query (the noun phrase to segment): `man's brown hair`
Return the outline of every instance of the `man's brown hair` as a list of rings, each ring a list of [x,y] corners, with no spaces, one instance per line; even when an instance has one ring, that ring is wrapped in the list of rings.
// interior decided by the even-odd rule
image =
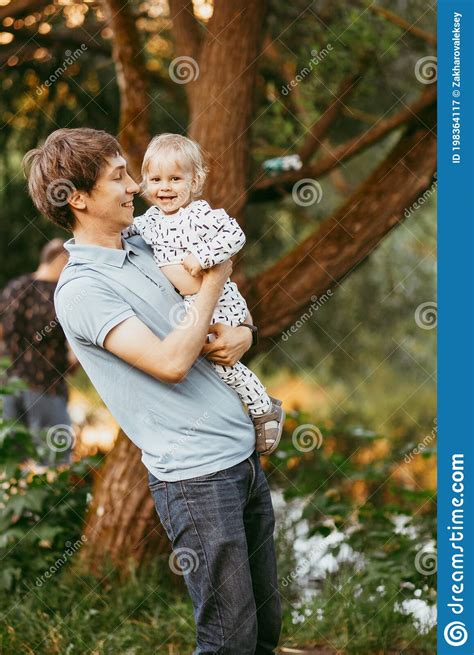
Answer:
[[[36,148],[27,152],[23,159],[23,167],[28,180],[28,191],[36,208],[53,222],[66,229],[73,230],[75,218],[67,200],[74,190],[91,193],[108,158],[122,153],[119,143],[113,136],[104,131],[90,128],[81,128],[69,129],[63,128],[55,131],[48,136],[42,147]]]

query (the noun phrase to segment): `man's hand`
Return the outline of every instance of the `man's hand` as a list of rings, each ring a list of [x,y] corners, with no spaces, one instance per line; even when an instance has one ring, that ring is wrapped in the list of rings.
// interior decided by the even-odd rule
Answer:
[[[194,277],[199,277],[203,269],[202,268],[198,260],[194,255],[190,253],[184,259],[182,263],[185,270],[189,273]]]
[[[252,335],[250,330],[245,327],[231,327],[221,323],[217,323],[209,327],[209,333],[216,334],[216,339],[210,343],[204,345],[201,354],[207,357],[215,363],[226,366],[233,366],[252,345]]]

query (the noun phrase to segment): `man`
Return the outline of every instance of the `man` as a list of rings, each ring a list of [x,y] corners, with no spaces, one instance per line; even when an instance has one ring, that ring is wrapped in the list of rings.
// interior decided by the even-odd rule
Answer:
[[[59,280],[55,300],[58,316],[71,346],[97,390],[129,438],[142,450],[142,459],[149,472],[149,484],[161,521],[178,555],[194,608],[197,631],[196,655],[215,653],[230,655],[268,655],[274,652],[280,634],[281,616],[273,538],[274,516],[268,485],[255,450],[254,428],[236,393],[218,377],[205,356],[222,365],[233,365],[250,346],[252,334],[247,326],[212,326],[217,338],[210,345],[205,343],[213,310],[232,267],[229,261],[205,271],[191,317],[185,314],[182,298],[154,263],[151,250],[138,235],[124,240],[120,232],[132,222],[134,196],[140,189],[128,173],[118,142],[105,132],[88,129],[60,129],[50,135],[42,148],[31,151],[25,157],[30,193],[37,208],[56,223],[73,231],[74,238],[64,244],[71,257]],[[60,201],[52,202],[58,189],[67,191]]]
[[[53,299],[55,288],[61,272],[69,258],[62,239],[54,239],[42,248],[38,270],[34,273],[21,276],[10,281],[0,295],[0,313],[5,352],[11,363],[7,371],[8,378],[18,378],[26,382],[27,388],[4,398],[4,418],[11,420],[17,420],[28,427],[38,451],[38,461],[45,465],[69,463],[73,444],[71,423],[67,408],[68,392],[64,377],[71,365],[66,339],[56,317]],[[42,439],[42,433],[46,433],[46,440]]]

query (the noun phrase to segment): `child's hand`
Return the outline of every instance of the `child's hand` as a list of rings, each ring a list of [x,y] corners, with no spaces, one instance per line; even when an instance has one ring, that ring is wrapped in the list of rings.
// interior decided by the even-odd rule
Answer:
[[[188,272],[194,277],[199,277],[202,271],[202,268],[198,260],[194,255],[190,253],[184,259],[182,263],[184,268]]]

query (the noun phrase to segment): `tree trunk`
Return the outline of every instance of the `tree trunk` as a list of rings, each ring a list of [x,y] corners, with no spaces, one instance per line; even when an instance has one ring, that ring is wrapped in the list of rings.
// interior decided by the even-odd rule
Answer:
[[[93,500],[87,514],[84,535],[86,539],[80,554],[81,563],[86,565],[96,573],[100,572],[104,558],[108,557],[119,566],[123,566],[130,558],[137,562],[143,562],[159,554],[170,550],[170,544],[159,521],[151,494],[148,489],[146,468],[141,461],[141,452],[121,431],[113,449],[106,457],[104,465],[97,474],[93,486]]]
[[[229,214],[241,217],[242,210],[246,203],[249,159],[249,141],[256,68],[260,46],[260,38],[266,3],[261,0],[235,0],[231,2],[220,2],[216,4],[214,14],[207,27],[207,33],[198,58],[199,78],[189,85],[188,93],[190,109],[189,136],[201,144],[210,169],[204,195],[215,207],[225,207]]]
[[[120,96],[120,120],[118,138],[127,156],[129,168],[136,181],[140,179],[141,164],[145,150],[149,140],[149,107],[151,102],[147,92],[147,73],[144,60],[143,49],[140,45],[140,37],[130,5],[128,0],[102,0],[108,16],[108,25],[113,31],[113,54]]]

